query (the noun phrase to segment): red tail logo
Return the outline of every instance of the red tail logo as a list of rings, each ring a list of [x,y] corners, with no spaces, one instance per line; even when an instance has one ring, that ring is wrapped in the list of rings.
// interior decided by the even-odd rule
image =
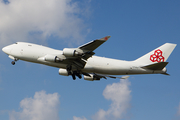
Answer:
[[[154,55],[153,53],[150,57],[150,60],[153,62],[164,62],[164,58],[165,59],[162,55],[163,52],[159,49],[157,49],[156,51],[155,49]]]

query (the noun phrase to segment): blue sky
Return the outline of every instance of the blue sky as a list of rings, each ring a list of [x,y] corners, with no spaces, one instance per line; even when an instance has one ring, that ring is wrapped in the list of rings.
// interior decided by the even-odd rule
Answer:
[[[133,75],[126,81],[110,79],[90,82],[82,79],[73,81],[71,77],[60,76],[57,68],[20,61],[18,61],[14,67],[10,63],[11,61],[5,53],[1,52],[0,68],[0,119],[5,120],[19,120],[23,119],[30,120],[36,119],[73,120],[94,120],[101,119],[99,116],[101,115],[107,119],[127,120],[150,120],[154,119],[173,120],[180,120],[180,77],[179,70],[180,66],[178,62],[180,58],[179,54],[180,32],[180,2],[177,0],[172,1],[164,0],[127,1],[117,0],[112,1],[96,0],[83,1],[83,0],[30,0],[32,1],[10,0],[5,4],[3,0],[0,1],[0,38],[1,48],[9,44],[19,41],[25,41],[40,44],[61,50],[66,47],[77,47],[92,40],[104,37],[109,34],[111,37],[108,41],[95,50],[96,55],[101,56],[124,60],[134,60],[154,49],[167,42],[178,44],[167,61],[169,62],[167,69],[170,76],[160,75]],[[107,92],[110,88],[114,93]],[[113,108],[121,107],[117,111]]]

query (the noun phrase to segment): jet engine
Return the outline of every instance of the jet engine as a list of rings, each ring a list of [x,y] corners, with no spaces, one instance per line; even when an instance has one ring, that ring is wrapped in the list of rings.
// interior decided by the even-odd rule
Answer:
[[[63,51],[63,55],[69,57],[79,56],[83,54],[82,53],[77,51],[78,50],[76,50],[69,48],[64,48]]]
[[[60,68],[59,71],[59,75],[68,76],[69,76],[68,71],[65,69]]]
[[[54,62],[60,62],[64,60],[56,56],[52,55],[47,55],[43,58],[45,58],[45,61]]]
[[[100,78],[96,77],[94,77],[96,76],[92,74],[88,74],[91,76],[88,76],[84,75],[84,80],[92,81],[96,80],[100,80]]]

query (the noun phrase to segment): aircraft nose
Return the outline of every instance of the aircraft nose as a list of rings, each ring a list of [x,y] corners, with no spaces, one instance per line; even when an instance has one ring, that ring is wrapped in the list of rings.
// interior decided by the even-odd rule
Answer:
[[[5,52],[6,54],[10,54],[11,48],[8,46],[4,47],[3,46],[2,51]]]

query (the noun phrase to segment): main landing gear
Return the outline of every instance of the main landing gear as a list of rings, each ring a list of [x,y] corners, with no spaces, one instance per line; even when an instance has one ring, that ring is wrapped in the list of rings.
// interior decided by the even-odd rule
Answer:
[[[82,77],[82,76],[79,72],[75,71],[73,71],[72,77],[74,81],[76,79],[76,75],[80,80]]]
[[[79,72],[75,71],[73,71],[70,75],[72,76],[73,80],[76,80],[76,75],[80,80],[82,77],[82,76]]]
[[[71,65],[67,67],[68,75],[71,75],[74,81],[75,79],[76,81],[76,75],[80,80],[82,77],[82,76],[80,72],[78,71],[72,71],[72,66]]]

